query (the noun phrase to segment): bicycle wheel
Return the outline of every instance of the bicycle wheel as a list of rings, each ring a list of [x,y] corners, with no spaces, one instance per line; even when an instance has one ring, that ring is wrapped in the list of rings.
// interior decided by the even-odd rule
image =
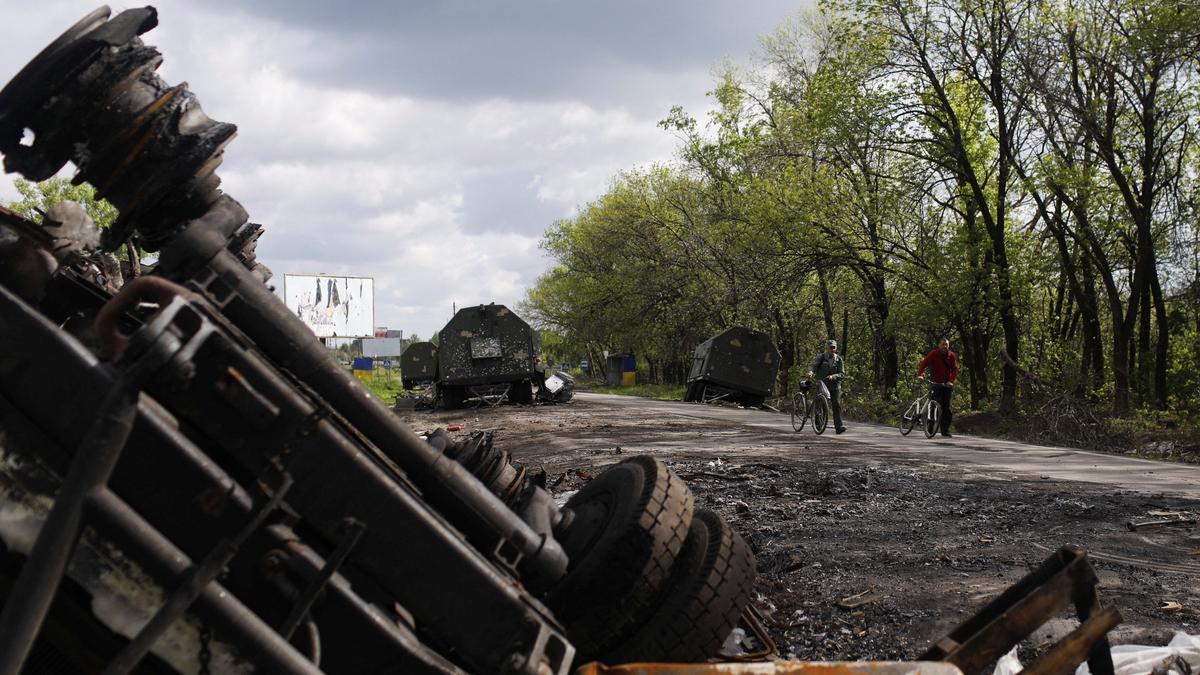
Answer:
[[[802,393],[798,393],[792,398],[791,421],[794,431],[798,432],[802,430],[807,420],[807,405],[806,396]]]
[[[919,415],[917,403],[914,401],[901,415],[899,423],[899,429],[901,434],[906,436],[912,431],[916,424]]]
[[[925,420],[924,432],[927,438],[932,438],[938,431],[941,415],[941,406],[940,402],[934,400],[930,400],[928,406],[928,411]]]
[[[823,433],[827,425],[829,413],[829,403],[827,398],[823,395],[818,395],[814,400],[812,410],[812,423],[814,431],[818,435]]]

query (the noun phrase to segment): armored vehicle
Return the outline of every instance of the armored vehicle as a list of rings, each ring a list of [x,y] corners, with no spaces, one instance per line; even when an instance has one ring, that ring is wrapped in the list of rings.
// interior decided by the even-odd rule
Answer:
[[[738,403],[748,407],[761,406],[773,390],[780,363],[780,352],[766,334],[743,327],[732,327],[721,332],[697,346],[688,378],[684,401],[701,402],[724,400]]]
[[[477,397],[492,403],[508,400],[517,403],[528,403],[532,400],[534,384],[542,379],[536,369],[538,347],[535,334],[529,325],[504,305],[488,304],[460,309],[439,333],[437,384],[442,405],[449,409],[460,407],[467,398]]]
[[[438,346],[430,342],[416,342],[409,345],[403,352],[401,356],[401,376],[402,384],[405,389],[413,389],[436,382],[437,377],[438,359]]]

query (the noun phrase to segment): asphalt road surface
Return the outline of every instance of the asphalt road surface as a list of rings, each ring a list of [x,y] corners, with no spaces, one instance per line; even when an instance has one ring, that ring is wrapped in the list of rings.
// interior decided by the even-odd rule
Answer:
[[[1189,498],[1200,499],[1200,466],[1148,460],[1060,447],[1042,446],[956,434],[951,438],[926,438],[919,429],[904,438],[894,426],[847,422],[847,433],[835,436],[831,421],[825,433],[817,437],[808,426],[798,434],[812,448],[831,443],[840,449],[852,447],[875,455],[900,454],[909,459],[919,456],[943,464],[958,465],[985,473],[1007,473],[1026,478],[1087,482],[1108,485],[1119,489]],[[644,420],[657,414],[682,416],[782,431],[792,432],[790,416],[760,410],[655,400],[628,396],[579,392],[575,397],[581,401],[615,407],[628,407]]]

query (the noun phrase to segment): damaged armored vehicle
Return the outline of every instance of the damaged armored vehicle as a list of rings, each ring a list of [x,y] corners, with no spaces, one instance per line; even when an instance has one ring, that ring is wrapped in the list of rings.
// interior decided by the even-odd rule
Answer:
[[[469,398],[495,405],[505,402],[525,404],[537,399],[546,402],[567,402],[573,395],[574,380],[568,374],[548,370],[539,363],[537,335],[528,324],[504,305],[488,304],[460,309],[440,332],[437,350],[437,397],[445,409],[460,408]]]
[[[694,353],[693,364],[688,376],[684,402],[710,402],[723,400],[749,407],[762,406],[774,389],[780,363],[780,353],[770,338],[764,333],[741,327],[730,327],[698,345]]]
[[[433,384],[437,380],[438,357],[438,346],[431,342],[416,342],[407,346],[400,357],[401,379],[403,388],[410,390]]]
[[[696,508],[687,485],[658,459],[637,456],[612,466],[559,506],[531,470],[516,464],[485,432],[456,440],[442,431],[420,439],[349,375],[267,285],[271,273],[254,259],[259,229],[237,201],[219,191],[216,170],[236,127],[208,118],[185,84],[169,85],[155,73],[163,57],[139,37],[158,23],[149,6],[111,16],[106,7],[90,14],[47,47],[0,91],[0,150],[6,170],[36,181],[51,177],[69,162],[120,211],[116,224],[100,233],[70,207],[39,224],[0,210],[0,672],[524,673],[562,674],[587,661],[702,661],[715,654],[748,605],[754,573],[750,549],[717,514]],[[499,305],[464,309],[442,334],[437,364],[446,398],[459,402],[473,386],[504,386],[528,400],[537,371],[529,326]],[[153,273],[126,279],[104,274],[103,257],[126,246],[159,254]]]

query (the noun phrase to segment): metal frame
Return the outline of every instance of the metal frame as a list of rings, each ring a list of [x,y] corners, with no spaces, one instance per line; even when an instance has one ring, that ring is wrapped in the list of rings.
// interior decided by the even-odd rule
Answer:
[[[1088,561],[1086,551],[1076,546],[1065,546],[969,619],[933,645],[917,660],[924,661],[944,661],[954,664],[967,675],[986,672],[989,666],[1045,622],[1073,605],[1081,624],[1022,671],[1034,675],[1071,672],[1086,659],[1092,675],[1113,675],[1114,669],[1106,633],[1122,621],[1116,607],[1102,605],[1095,588],[1098,580]]]

